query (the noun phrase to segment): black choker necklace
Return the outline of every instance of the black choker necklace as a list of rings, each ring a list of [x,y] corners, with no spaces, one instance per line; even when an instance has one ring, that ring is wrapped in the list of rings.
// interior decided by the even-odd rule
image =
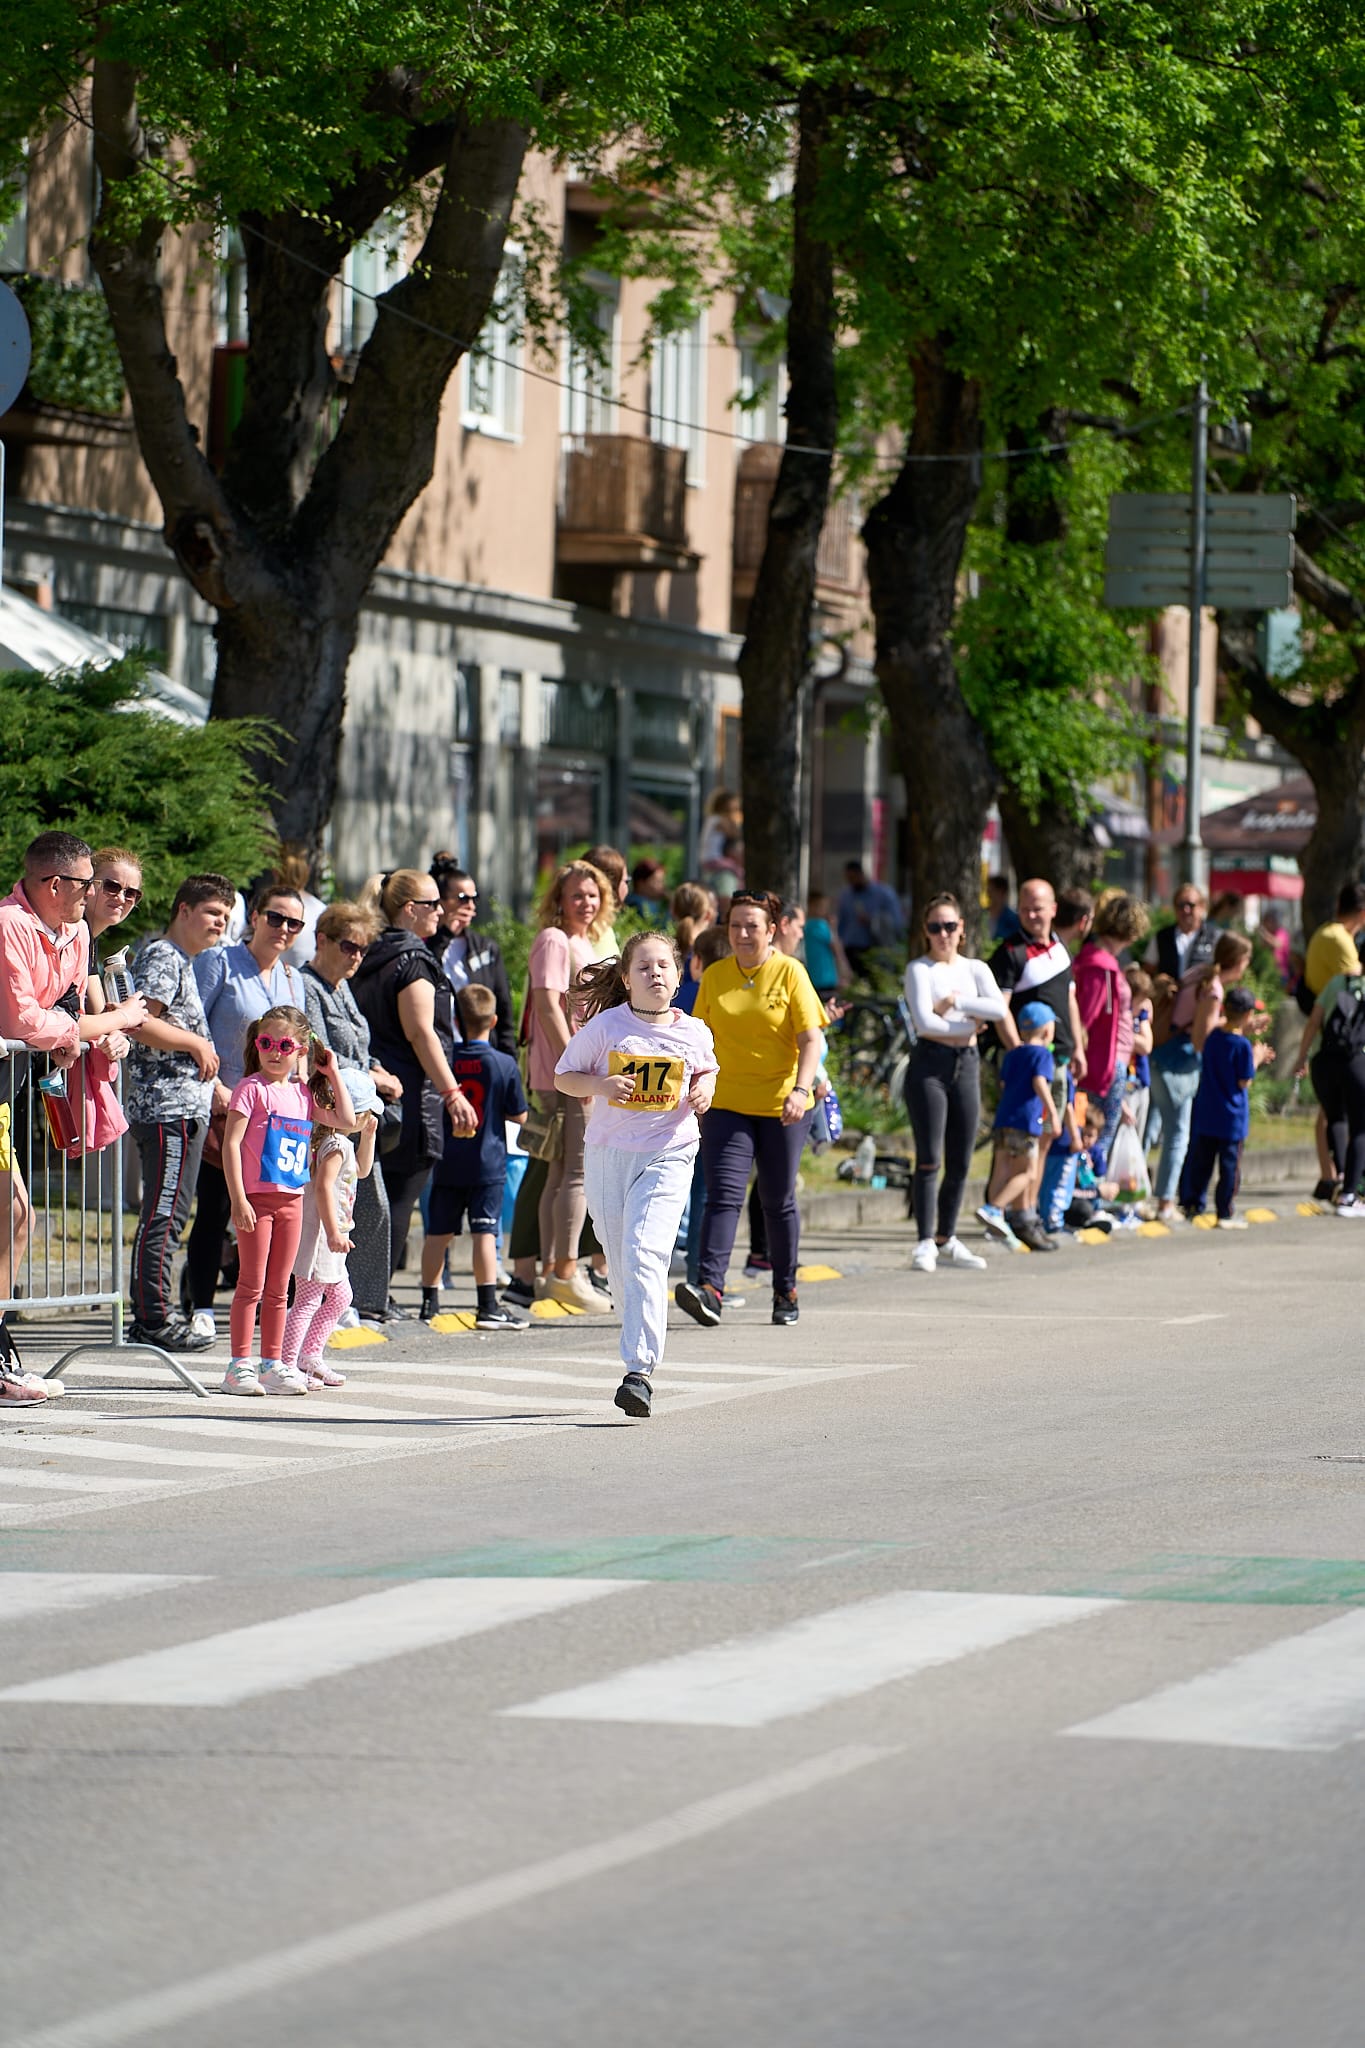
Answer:
[[[659,1010],[640,1010],[632,1003],[627,1003],[633,1014],[639,1017],[656,1018],[668,1014],[671,1009],[672,1005],[670,1004]]]

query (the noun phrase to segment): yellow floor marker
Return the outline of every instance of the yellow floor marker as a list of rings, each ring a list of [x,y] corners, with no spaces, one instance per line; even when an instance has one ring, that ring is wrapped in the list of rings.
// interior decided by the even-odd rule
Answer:
[[[838,1270],[822,1263],[798,1267],[796,1275],[798,1282],[810,1284],[841,1279],[842,1275]]]
[[[1276,1210],[1262,1207],[1249,1209],[1245,1212],[1247,1222],[1254,1224],[1261,1224],[1272,1223],[1278,1219]]]
[[[1149,1238],[1166,1237],[1171,1235],[1170,1227],[1166,1224],[1155,1220],[1149,1220],[1139,1224],[1136,1233],[1139,1237]]]
[[[1209,1230],[1216,1228],[1217,1220],[1216,1215],[1205,1213],[1192,1218],[1193,1226],[1198,1229]]]
[[[441,1334],[452,1334],[473,1329],[475,1322],[475,1311],[449,1311],[437,1315],[430,1319],[429,1328]]]
[[[1076,1241],[1090,1245],[1107,1244],[1110,1240],[1110,1233],[1096,1228],[1083,1228],[1076,1232]]]
[[[564,1304],[552,1299],[546,1298],[534,1301],[530,1307],[531,1315],[545,1319],[553,1319],[584,1314],[586,1312],[577,1307]]]
[[[1326,1205],[1311,1199],[1297,1203],[1297,1212],[1300,1216],[1309,1217],[1323,1215],[1327,1213]]]
[[[343,1350],[386,1345],[389,1340],[382,1332],[361,1326],[335,1330],[328,1341],[328,1348]]]

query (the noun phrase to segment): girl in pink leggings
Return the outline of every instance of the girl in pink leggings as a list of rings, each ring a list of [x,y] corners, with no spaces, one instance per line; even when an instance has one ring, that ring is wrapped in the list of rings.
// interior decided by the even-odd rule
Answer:
[[[290,1005],[274,1007],[247,1027],[243,1079],[232,1091],[223,1144],[223,1164],[238,1242],[240,1270],[231,1308],[231,1358],[221,1390],[236,1395],[307,1394],[305,1376],[282,1362],[288,1283],[300,1240],[314,1120],[331,1128],[352,1129],[357,1117],[329,1047],[312,1037],[304,1014]],[[261,1362],[259,1370],[250,1355],[258,1305],[261,1312]],[[297,1078],[303,1054],[310,1053],[308,1084]]]
[[[344,1386],[344,1376],[326,1362],[325,1347],[352,1299],[347,1260],[357,1187],[373,1169],[377,1123],[378,1094],[370,1075],[352,1071],[344,1077],[357,1114],[357,1125],[349,1137],[334,1129],[315,1130],[312,1142],[311,1180],[303,1201],[302,1233],[294,1265],[295,1295],[286,1320],[282,1357],[284,1370],[298,1369],[309,1393]]]

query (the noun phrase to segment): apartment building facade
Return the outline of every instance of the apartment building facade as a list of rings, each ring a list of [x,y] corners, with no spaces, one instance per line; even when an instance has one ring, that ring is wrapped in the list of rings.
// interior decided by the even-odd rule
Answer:
[[[780,453],[782,385],[762,328],[780,308],[758,309],[748,329],[725,298],[701,310],[684,331],[651,334],[649,282],[595,277],[601,357],[562,339],[538,350],[521,328],[515,234],[492,316],[445,393],[434,477],[401,526],[372,585],[352,662],[329,859],[338,883],[351,888],[371,871],[454,849],[498,900],[524,911],[540,875],[570,847],[601,838],[693,872],[703,806],[714,787],[738,782],[738,654]],[[36,399],[30,391],[0,423],[9,472],[3,563],[8,584],[122,645],[148,645],[165,671],[209,700],[213,677],[212,614],[181,577],[160,536],[160,514],[127,417]],[[811,663],[812,882],[831,882],[853,855],[885,870],[892,842],[892,790],[876,734],[845,732],[843,716],[871,687],[856,509],[839,499],[821,540],[818,621]],[[170,339],[205,447],[219,454],[231,430],[248,342],[241,249],[203,235],[168,239],[163,265]],[[87,137],[73,129],[32,161],[25,205],[0,252],[0,269],[94,288],[85,248],[95,191]],[[364,346],[379,295],[405,262],[402,226],[353,250],[334,295],[329,350],[341,366]],[[576,256],[591,255],[598,203],[589,185],[538,160],[527,170],[526,193]]]

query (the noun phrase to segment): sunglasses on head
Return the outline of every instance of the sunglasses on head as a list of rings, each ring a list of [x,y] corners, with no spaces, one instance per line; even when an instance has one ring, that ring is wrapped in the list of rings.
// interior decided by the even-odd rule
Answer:
[[[282,929],[291,934],[297,934],[304,929],[304,919],[295,918],[273,910],[267,910],[262,913],[267,924],[276,929]]]
[[[752,904],[766,909],[768,904],[766,895],[747,891],[737,891],[732,893],[730,900],[731,906],[739,904]]]
[[[927,922],[925,928],[927,933],[931,935],[946,935],[955,932],[959,929],[959,920],[945,920],[941,921]]]
[[[346,939],[341,939],[336,942],[339,950],[348,957],[355,958],[363,958],[369,949],[366,945]]]
[[[258,1033],[255,1042],[257,1051],[267,1053],[277,1052],[288,1057],[305,1049],[306,1042],[287,1036],[277,1039],[269,1034]]]
[[[112,900],[126,899],[134,907],[142,900],[143,892],[142,888],[121,885],[111,878],[105,877],[100,879],[99,885],[105,894]]]

